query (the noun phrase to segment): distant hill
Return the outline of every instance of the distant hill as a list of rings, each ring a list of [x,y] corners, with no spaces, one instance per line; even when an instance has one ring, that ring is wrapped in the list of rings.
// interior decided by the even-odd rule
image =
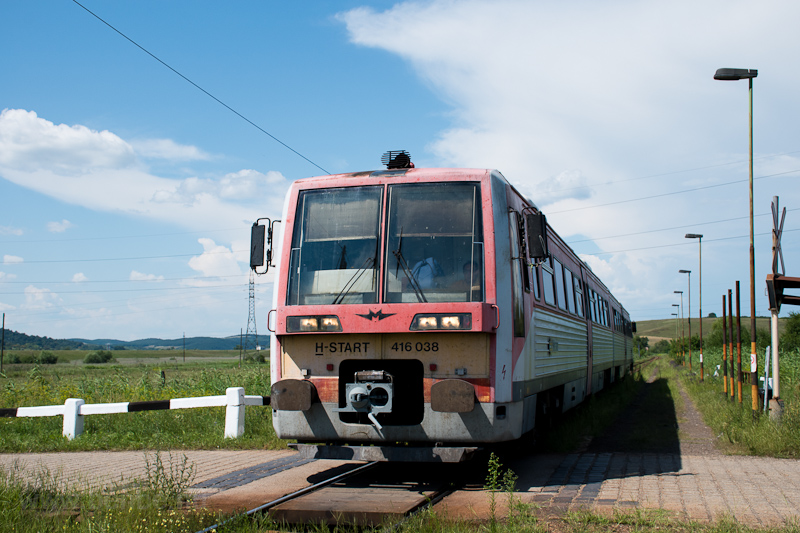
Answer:
[[[113,339],[84,339],[80,338],[64,339],[55,339],[26,334],[6,329],[4,333],[5,343],[5,349],[50,350],[89,350],[104,349],[109,346],[113,349],[172,349],[183,348],[185,339],[161,339],[151,338],[132,341],[124,341]],[[234,350],[240,343],[240,335],[223,338],[207,337],[186,337],[185,342],[186,349],[197,350]],[[261,334],[258,339],[262,346],[266,346],[269,342],[267,336]]]
[[[99,347],[83,341],[75,340],[65,340],[53,339],[49,337],[44,337],[29,335],[6,329],[4,331],[4,345],[6,349],[48,350],[69,350],[86,349],[91,350]]]
[[[133,349],[152,349],[183,348],[184,344],[184,338],[174,339],[168,339],[148,338],[131,341],[123,341],[112,339],[69,339],[74,341],[99,345],[105,347],[110,345],[112,349],[128,348]],[[197,350],[234,350],[240,343],[240,338],[239,335],[225,338],[205,337],[187,337],[185,340],[186,349]],[[258,338],[262,345],[268,341],[268,337],[262,335]]]

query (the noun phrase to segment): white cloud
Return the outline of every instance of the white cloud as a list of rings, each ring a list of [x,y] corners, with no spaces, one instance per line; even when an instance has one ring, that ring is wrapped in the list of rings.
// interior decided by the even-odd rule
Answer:
[[[644,231],[687,225],[702,233],[704,223],[747,215],[746,194],[740,185],[700,190],[704,187],[747,177],[744,165],[721,167],[720,163],[747,160],[747,84],[713,81],[714,69],[724,67],[760,68],[755,83],[757,146],[756,176],[800,169],[795,156],[773,155],[796,149],[786,139],[795,137],[784,118],[800,112],[793,88],[800,82],[800,73],[784,66],[785,51],[800,48],[800,38],[791,24],[800,17],[800,3],[781,0],[766,5],[743,1],[636,3],[624,1],[530,2],[526,0],[403,1],[384,12],[362,7],[339,15],[353,43],[382,50],[403,58],[440,99],[452,108],[450,127],[435,134],[427,148],[447,166],[497,168],[548,215],[548,221],[567,242],[573,234],[593,238],[632,234],[576,247],[616,253],[586,260],[627,307],[651,308],[663,298],[673,298],[672,284],[687,282],[675,273],[697,262],[697,249],[683,240],[684,229],[651,234]],[[800,191],[790,183],[796,174],[757,183],[756,212],[768,212],[770,195],[780,194],[782,206],[800,202]],[[736,263],[711,253],[712,243],[704,241],[704,268],[728,280],[742,279]],[[707,227],[720,239],[747,233],[746,222]],[[756,233],[770,231],[767,217],[756,219]],[[756,265],[768,265],[769,245],[764,242],[763,257]],[[671,197],[667,193],[693,189],[697,191]]]
[[[16,309],[16,307],[12,305],[0,302],[0,312],[2,312],[11,311]]]
[[[64,232],[68,229],[74,225],[65,219],[60,222],[50,222],[46,225],[49,232],[56,233],[60,233]]]
[[[23,263],[24,259],[22,257],[10,255],[4,255],[3,258],[3,264],[16,264]]]
[[[79,272],[79,273],[74,274],[71,281],[77,283],[88,281],[88,277],[84,275],[85,274]]]
[[[55,171],[71,173],[81,172],[87,168],[127,168],[136,164],[133,148],[117,136],[107,131],[98,132],[80,125],[70,126],[63,124],[57,125],[44,119],[39,118],[35,112],[18,109],[5,109],[0,114],[0,166],[26,171],[33,171],[46,167]]]
[[[0,114],[0,176],[14,183],[69,203],[95,210],[128,214],[173,223],[192,228],[212,226],[227,227],[242,220],[253,220],[266,214],[275,217],[280,211],[281,202],[289,182],[278,172],[261,173],[253,170],[244,170],[215,179],[188,178],[184,180],[165,178],[147,172],[129,143],[109,131],[98,132],[82,126],[57,125],[38,117],[34,111],[7,109]],[[164,157],[202,159],[206,157],[201,151],[162,139],[149,144],[143,140],[136,143],[149,157],[157,153]]]
[[[163,281],[165,276],[161,275],[147,274],[141,273],[135,270],[132,270],[129,279],[132,281]]]
[[[12,235],[19,236],[23,235],[23,230],[21,229],[8,226],[0,226],[0,235]]]
[[[191,258],[188,264],[194,270],[200,272],[205,276],[210,277],[224,277],[240,275],[242,271],[236,258],[234,253],[228,248],[216,244],[213,240],[206,238],[202,238],[197,241],[202,245],[204,250],[202,254]]]
[[[28,285],[24,290],[25,302],[22,306],[23,309],[30,310],[42,310],[51,308],[61,303],[61,299],[57,294],[46,288],[38,288],[32,285]]]
[[[181,145],[170,139],[145,139],[131,142],[135,150],[136,154],[144,158],[166,159],[176,161],[208,160],[212,157],[195,146],[185,145]]]

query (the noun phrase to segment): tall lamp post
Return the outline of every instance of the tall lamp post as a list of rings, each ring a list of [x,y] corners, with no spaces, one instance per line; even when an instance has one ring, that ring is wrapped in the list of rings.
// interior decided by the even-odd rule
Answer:
[[[679,333],[680,313],[680,304],[672,304],[673,307],[676,307],[676,313],[673,313],[674,316],[676,316],[676,357],[678,354],[677,349]]]
[[[675,294],[680,294],[681,301],[680,306],[681,338],[681,353],[682,363],[685,367],[685,349],[684,330],[684,326],[683,319],[684,321],[683,304],[683,291],[674,291]]]
[[[699,245],[699,322],[699,347],[700,353],[699,357],[700,361],[700,382],[704,381],[703,349],[703,333],[702,326],[703,322],[702,303],[702,234],[686,234],[684,238],[691,239],[698,239]]]
[[[751,374],[752,408],[754,413],[758,413],[758,393],[756,372],[757,368],[756,351],[756,322],[755,299],[754,235],[753,210],[753,80],[758,74],[757,69],[744,69],[722,68],[717,70],[714,76],[715,80],[738,80],[747,79],[749,84],[749,197],[750,203],[749,207],[750,213],[749,219],[750,224],[750,304],[751,340]]]
[[[691,322],[691,270],[679,270],[679,273],[683,273],[688,274],[688,326],[689,348],[689,355],[688,359],[689,365],[689,370],[692,371],[692,354],[691,343],[692,343]]]

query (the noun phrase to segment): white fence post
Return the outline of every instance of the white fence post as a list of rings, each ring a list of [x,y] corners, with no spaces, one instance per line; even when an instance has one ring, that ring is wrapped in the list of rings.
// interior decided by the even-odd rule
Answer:
[[[80,414],[80,408],[85,403],[83,399],[68,398],[64,404],[63,425],[63,430],[62,434],[70,440],[72,440],[83,432],[84,426],[84,416]]]
[[[225,433],[224,438],[240,438],[244,433],[245,399],[244,388],[240,387],[231,387],[226,389],[226,401],[227,405],[226,410]]]

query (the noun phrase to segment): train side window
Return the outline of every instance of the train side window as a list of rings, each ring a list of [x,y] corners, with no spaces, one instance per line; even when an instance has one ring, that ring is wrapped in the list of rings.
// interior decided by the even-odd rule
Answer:
[[[521,252],[519,236],[520,236],[518,224],[519,220],[515,211],[509,212],[509,218],[511,233],[511,240],[513,296],[513,324],[514,336],[519,337],[525,337],[525,331],[524,303],[523,289],[523,272],[528,270],[526,258],[521,256]]]
[[[555,299],[554,280],[554,275],[552,266],[549,263],[550,259],[549,259],[541,264],[544,298],[546,303],[554,306],[556,303]]]
[[[598,316],[599,318],[597,307],[597,295],[593,289],[589,289],[590,297],[590,310],[591,318],[593,322],[598,323]]]
[[[534,296],[537,301],[541,299],[540,288],[539,273],[540,269],[538,264],[532,264],[531,267],[533,282]]]
[[[575,305],[573,283],[573,276],[571,271],[566,267],[564,267],[565,284],[566,304],[569,312],[575,315]]]
[[[579,317],[584,317],[584,302],[583,297],[582,284],[581,280],[576,277],[573,277],[576,308],[576,310]]]
[[[564,286],[564,273],[562,264],[557,259],[553,258],[553,262],[556,281],[556,296],[558,307],[563,310],[567,310]]]

